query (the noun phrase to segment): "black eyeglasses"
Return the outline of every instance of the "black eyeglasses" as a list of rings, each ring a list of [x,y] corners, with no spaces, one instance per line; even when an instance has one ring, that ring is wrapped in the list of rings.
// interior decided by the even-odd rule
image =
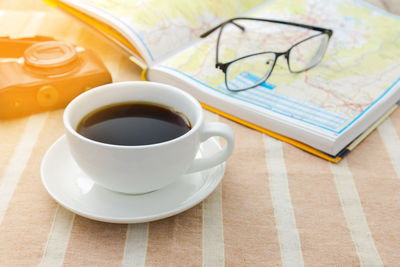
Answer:
[[[200,36],[203,39],[216,30],[221,28],[217,38],[216,55],[216,68],[221,69],[225,75],[225,84],[228,90],[233,91],[241,91],[253,88],[258,86],[265,82],[270,76],[279,57],[285,55],[290,73],[297,73],[305,71],[317,65],[322,59],[326,51],[330,39],[333,33],[332,29],[329,29],[302,24],[276,20],[242,17],[237,17],[226,21],[211,29]],[[240,57],[225,63],[219,62],[220,42],[222,33],[225,26],[231,24],[235,26],[243,32],[247,29],[243,25],[252,21],[276,23],[308,29],[319,32],[297,42],[284,52],[273,52],[269,51],[261,52]]]

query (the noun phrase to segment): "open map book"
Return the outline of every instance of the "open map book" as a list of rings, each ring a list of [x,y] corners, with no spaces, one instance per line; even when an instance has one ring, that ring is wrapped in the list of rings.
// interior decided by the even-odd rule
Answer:
[[[208,109],[297,146],[331,161],[337,161],[375,127],[379,121],[392,111],[400,99],[400,18],[360,1],[350,0],[321,1],[317,0],[223,0],[219,1],[205,0],[45,0],[51,4],[57,6],[93,27],[126,50],[134,61],[145,70],[146,79],[174,85],[192,94]],[[223,72],[215,67],[217,31],[205,38],[198,38],[201,34],[229,18],[238,16],[255,17],[289,21],[332,29],[334,33],[322,62],[306,72],[294,74],[290,73],[284,60],[279,60],[267,82],[252,89],[240,92],[232,92],[226,89]],[[285,51],[295,42],[312,34],[312,30],[305,30],[294,27],[268,23],[251,31],[240,32],[235,26],[224,28],[224,37],[221,42],[220,55],[225,62],[258,51]],[[252,77],[239,77],[243,83]]]

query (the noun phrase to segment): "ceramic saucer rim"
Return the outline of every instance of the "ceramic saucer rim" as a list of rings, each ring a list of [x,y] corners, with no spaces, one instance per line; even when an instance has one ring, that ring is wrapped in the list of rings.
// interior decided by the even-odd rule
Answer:
[[[50,186],[47,181],[50,178],[45,178],[45,172],[46,164],[54,151],[62,142],[66,142],[66,136],[62,135],[52,144],[46,152],[42,160],[40,171],[42,183],[46,190],[55,201],[63,207],[81,216],[98,221],[113,223],[140,223],[158,220],[176,215],[193,207],[208,197],[220,183],[225,173],[225,162],[207,170],[201,171],[203,177],[206,177],[202,186],[183,201],[189,200],[189,202],[166,211],[159,213],[155,213],[151,215],[119,218],[118,217],[98,215],[80,210],[67,203],[67,201],[58,195]],[[212,142],[212,145],[220,151],[221,147],[215,138],[211,138],[206,142]],[[123,193],[112,192],[105,189],[106,192],[121,194]],[[138,197],[138,195],[134,195],[131,197]],[[66,152],[71,156],[69,151]],[[128,198],[130,196],[125,194]]]

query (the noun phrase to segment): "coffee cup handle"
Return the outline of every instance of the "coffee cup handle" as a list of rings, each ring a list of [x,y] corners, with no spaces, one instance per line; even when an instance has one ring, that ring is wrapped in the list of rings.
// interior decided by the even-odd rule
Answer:
[[[223,137],[226,141],[226,143],[222,149],[214,154],[210,156],[203,158],[196,158],[193,162],[189,169],[186,173],[191,173],[200,171],[209,168],[213,167],[226,161],[228,157],[232,154],[234,147],[234,134],[232,129],[227,125],[222,123],[214,122],[209,122],[204,124],[201,130],[200,137],[200,141],[203,142],[210,138],[214,136],[218,136]]]

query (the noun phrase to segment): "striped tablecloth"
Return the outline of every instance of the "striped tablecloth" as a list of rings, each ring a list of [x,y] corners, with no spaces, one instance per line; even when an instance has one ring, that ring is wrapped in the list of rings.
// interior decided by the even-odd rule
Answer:
[[[62,109],[11,121],[0,121],[0,266],[225,266],[400,266],[400,110],[398,110],[375,131],[353,152],[339,164],[331,164],[284,143],[207,112],[207,120],[227,123],[233,128],[237,139],[235,151],[227,163],[225,178],[212,194],[200,204],[178,215],[154,222],[128,225],[97,222],[76,215],[59,206],[47,193],[40,180],[40,165],[44,154],[53,142],[63,134]],[[139,69],[116,48],[57,10],[50,9],[40,2],[3,0],[0,4],[0,35],[24,36],[37,34],[50,35],[58,39],[71,41],[97,51],[112,73],[115,81],[139,80]],[[400,0],[384,1],[368,1],[382,8],[400,14]]]

